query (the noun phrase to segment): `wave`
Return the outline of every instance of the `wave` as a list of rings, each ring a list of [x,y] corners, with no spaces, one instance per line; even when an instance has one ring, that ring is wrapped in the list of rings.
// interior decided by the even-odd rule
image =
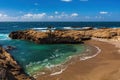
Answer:
[[[84,28],[74,27],[63,27],[63,29],[72,30],[79,30]]]
[[[63,29],[72,29],[74,28],[68,27],[63,27]]]
[[[98,47],[96,46],[94,47],[98,50],[96,54],[92,55],[92,56],[80,57],[80,60],[86,60],[94,57],[98,55],[101,51],[102,50]]]
[[[60,74],[68,68],[66,66],[65,68],[60,70],[60,71],[53,73],[49,74],[52,76]]]
[[[48,28],[33,28],[31,29],[40,30],[44,30]]]
[[[47,31],[47,27],[45,28],[31,28],[37,31],[46,32]],[[51,28],[52,29],[52,33],[56,28]]]
[[[0,34],[0,40],[10,40],[9,35],[10,34]]]
[[[49,28],[46,27],[44,28],[33,28],[31,29],[40,30],[47,30]],[[55,29],[57,28],[50,28],[54,30]]]

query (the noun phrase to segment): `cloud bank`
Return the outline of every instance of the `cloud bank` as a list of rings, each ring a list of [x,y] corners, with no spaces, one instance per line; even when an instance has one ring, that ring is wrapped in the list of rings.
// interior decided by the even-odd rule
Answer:
[[[67,14],[69,13],[55,11],[54,13],[50,15],[46,13],[32,13],[34,14],[30,13],[24,14],[20,16],[8,16],[10,15],[0,13],[0,21],[40,21],[45,20],[43,21],[47,20],[46,21],[50,20],[48,21],[53,20],[65,20],[63,19],[69,20],[79,16],[79,14],[77,13],[71,13]]]
[[[104,11],[102,11],[98,13],[102,14],[108,14],[108,12]]]

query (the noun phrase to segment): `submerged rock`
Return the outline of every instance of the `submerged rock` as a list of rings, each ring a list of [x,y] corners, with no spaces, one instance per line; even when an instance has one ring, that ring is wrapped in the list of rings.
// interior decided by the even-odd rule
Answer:
[[[4,49],[7,51],[8,51],[12,50],[17,48],[14,46],[8,46]]]

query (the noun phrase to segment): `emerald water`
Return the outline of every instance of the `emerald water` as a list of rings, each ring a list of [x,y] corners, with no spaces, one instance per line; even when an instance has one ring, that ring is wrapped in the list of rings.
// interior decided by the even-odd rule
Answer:
[[[8,40],[1,40],[2,45],[4,45],[4,47],[8,45],[14,46],[17,48],[15,49],[11,51],[10,50],[11,55],[16,59],[23,68],[27,74],[32,75],[36,72],[42,70],[47,67],[47,68],[52,66],[55,65],[61,64],[65,62],[67,59],[68,61],[69,56],[71,56],[76,55],[81,53],[85,50],[85,46],[81,44],[36,44],[32,42],[28,41],[20,40],[12,40],[6,38],[4,38]]]
[[[81,44],[63,44],[45,45],[35,44],[31,42],[27,41],[17,40],[12,40],[8,38],[8,34],[13,31],[20,30],[29,29],[33,28],[32,29],[38,28],[36,29],[47,28],[49,26],[53,26],[58,29],[64,29],[65,27],[74,26],[82,26],[79,28],[83,27],[90,26],[94,28],[99,28],[104,26],[105,27],[115,28],[120,27],[120,22],[1,22],[0,25],[0,46],[1,44],[4,48],[5,47],[9,45],[14,46],[17,48],[9,52],[11,53],[11,54],[24,69],[26,73],[31,75],[35,73],[37,71],[42,71],[44,68],[49,67],[63,63],[67,60],[68,60],[69,56],[71,56],[79,54],[81,54],[85,49],[87,47]]]

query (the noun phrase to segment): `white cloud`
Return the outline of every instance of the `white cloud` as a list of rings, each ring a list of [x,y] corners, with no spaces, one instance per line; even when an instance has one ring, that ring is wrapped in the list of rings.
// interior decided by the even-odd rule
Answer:
[[[9,16],[6,14],[0,13],[0,21],[15,21],[19,20],[19,17],[15,17]]]
[[[89,0],[79,0],[85,2]]]
[[[76,13],[73,13],[72,12],[71,17],[76,17],[80,14]]]
[[[55,10],[55,14],[58,14],[60,12],[56,11]]]
[[[60,0],[66,2],[71,2],[73,0]]]
[[[54,20],[52,21],[56,20],[54,21],[59,20],[71,20],[76,19],[76,17],[80,14],[76,13],[72,13],[58,12],[57,11],[55,12],[54,13],[50,15],[46,13],[37,13],[39,14],[35,13],[33,14],[31,13],[23,14],[16,16],[12,16],[5,14],[0,13],[0,21],[47,21]]]
[[[53,16],[49,16],[50,19],[53,19],[55,17]]]
[[[98,13],[102,14],[108,14],[108,12],[104,11],[102,11]]]
[[[2,18],[3,17],[7,17],[7,15],[5,14],[0,13],[0,17]]]
[[[27,13],[29,14],[24,14],[22,17],[22,19],[41,19],[45,17],[46,15],[46,13],[33,14]]]

